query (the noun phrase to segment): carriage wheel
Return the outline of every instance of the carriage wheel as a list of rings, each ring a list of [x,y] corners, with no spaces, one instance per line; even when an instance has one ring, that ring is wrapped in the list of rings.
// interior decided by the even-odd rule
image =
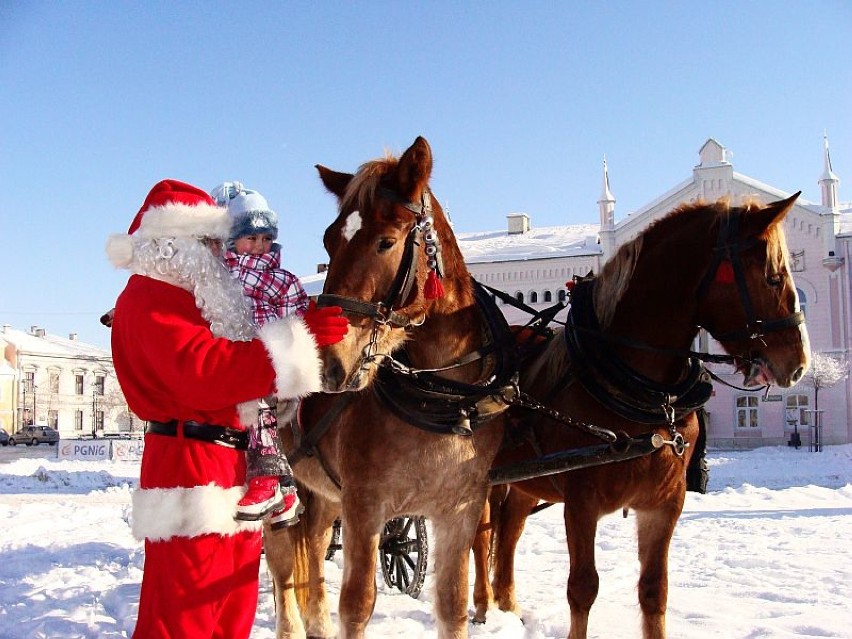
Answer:
[[[341,538],[341,521],[339,518],[334,521],[332,529],[332,536],[325,555],[325,560],[329,561],[332,560],[336,551],[342,549]]]
[[[428,558],[428,548],[425,518],[416,516],[403,516],[391,520],[386,523],[380,540],[379,549],[381,556],[382,571],[386,584],[414,598],[418,598],[424,582]]]

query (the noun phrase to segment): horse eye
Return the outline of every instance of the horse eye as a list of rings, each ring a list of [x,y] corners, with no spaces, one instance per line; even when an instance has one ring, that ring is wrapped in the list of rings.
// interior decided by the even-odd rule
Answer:
[[[380,238],[378,249],[380,253],[386,252],[394,246],[396,240],[392,238]]]

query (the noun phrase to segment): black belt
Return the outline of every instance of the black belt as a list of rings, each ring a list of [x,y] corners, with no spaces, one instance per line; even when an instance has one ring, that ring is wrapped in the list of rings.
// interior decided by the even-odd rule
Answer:
[[[183,437],[245,451],[248,447],[248,432],[222,426],[197,422],[192,420],[181,422],[175,419],[167,422],[149,421],[144,432],[175,437],[178,431],[178,424],[183,423]]]

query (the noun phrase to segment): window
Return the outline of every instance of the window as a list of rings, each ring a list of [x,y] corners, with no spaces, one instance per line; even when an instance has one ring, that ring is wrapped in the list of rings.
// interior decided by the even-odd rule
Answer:
[[[59,414],[59,410],[48,410],[48,425],[53,428],[58,430]]]
[[[103,430],[104,426],[104,411],[96,411],[96,430]]]
[[[75,376],[75,391],[77,395],[83,395],[83,388],[84,390],[83,381],[83,375],[78,372]]]
[[[75,427],[74,425],[76,431],[83,431],[83,410],[76,410],[75,413]]]
[[[559,290],[558,293],[558,301],[563,303],[566,302],[567,295],[565,290]]]
[[[804,292],[800,288],[796,288],[797,298],[798,296],[799,308],[802,313],[806,315],[807,297]]]
[[[550,290],[546,290],[545,292],[544,290],[544,303],[548,303],[552,302],[552,294]]]
[[[94,392],[98,395],[104,396],[105,380],[105,375],[96,375],[94,385]]]
[[[35,381],[35,371],[25,371],[24,376],[24,392],[31,393],[33,392]]]
[[[521,292],[516,292],[515,297],[519,303],[524,303],[524,294]]]
[[[50,370],[49,375],[49,392],[54,393],[59,393],[59,382],[60,380],[59,371]]]
[[[530,297],[529,299],[531,304],[538,303],[538,292],[534,291],[530,293]]]
[[[759,426],[758,417],[758,397],[751,395],[749,396],[740,396],[736,398],[736,412],[737,428],[756,428]]]
[[[798,431],[799,427],[809,426],[809,414],[807,410],[809,406],[809,399],[807,395],[795,394],[787,395],[786,402],[785,421],[784,428],[789,431]]]

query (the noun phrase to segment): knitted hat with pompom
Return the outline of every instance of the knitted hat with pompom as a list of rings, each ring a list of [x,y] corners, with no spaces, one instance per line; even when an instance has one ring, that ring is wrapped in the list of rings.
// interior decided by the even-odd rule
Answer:
[[[233,241],[242,237],[259,234],[270,235],[274,241],[278,235],[278,215],[270,208],[266,199],[256,191],[245,188],[241,182],[224,182],[211,191],[211,196],[220,206],[226,206],[231,220],[231,227],[229,239]]]

